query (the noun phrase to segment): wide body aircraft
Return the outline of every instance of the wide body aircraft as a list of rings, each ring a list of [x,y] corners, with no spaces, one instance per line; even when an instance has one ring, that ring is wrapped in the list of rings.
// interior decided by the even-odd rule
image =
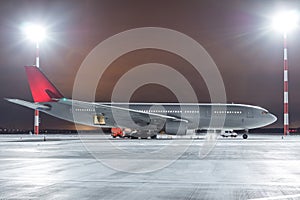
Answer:
[[[258,106],[239,104],[230,104],[172,103],[123,103],[101,102],[87,102],[65,98],[62,94],[48,79],[40,69],[35,66],[25,66],[25,68],[31,92],[34,102],[30,102],[18,99],[11,99],[7,98],[8,101],[14,103],[33,109],[35,109],[61,119],[76,123],[95,127],[112,128],[116,127],[125,130],[130,137],[155,137],[158,133],[163,131],[165,134],[176,135],[187,135],[187,129],[212,131],[221,133],[230,132],[237,130],[244,130],[248,133],[248,130],[266,126],[274,122],[278,119],[267,110]],[[242,136],[245,140],[248,136],[245,132]]]

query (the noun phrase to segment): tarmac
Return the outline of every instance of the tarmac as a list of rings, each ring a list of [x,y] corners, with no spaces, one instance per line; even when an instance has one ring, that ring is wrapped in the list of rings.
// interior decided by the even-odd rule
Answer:
[[[112,139],[108,136],[100,135],[45,135],[34,136],[24,135],[0,135],[0,199],[110,199],[131,199],[135,200],[178,199],[207,199],[211,200],[220,199],[228,200],[233,199],[267,200],[272,199],[300,199],[300,136],[288,136],[282,139],[280,135],[249,135],[249,139],[243,140],[240,135],[236,138],[223,138],[207,141],[204,136],[192,140],[185,137],[174,139],[167,138],[155,140],[144,140]]]

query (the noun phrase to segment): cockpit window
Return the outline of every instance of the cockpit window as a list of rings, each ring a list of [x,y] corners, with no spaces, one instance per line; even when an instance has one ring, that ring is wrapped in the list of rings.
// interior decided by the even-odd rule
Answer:
[[[264,115],[268,114],[268,112],[266,111],[262,111],[263,116]]]

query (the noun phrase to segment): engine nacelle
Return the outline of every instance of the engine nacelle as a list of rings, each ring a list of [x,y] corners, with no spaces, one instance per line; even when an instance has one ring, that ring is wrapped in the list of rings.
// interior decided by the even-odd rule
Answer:
[[[165,130],[166,134],[175,135],[186,135],[187,131],[187,123],[183,122],[176,122],[168,120],[167,121],[165,125]]]

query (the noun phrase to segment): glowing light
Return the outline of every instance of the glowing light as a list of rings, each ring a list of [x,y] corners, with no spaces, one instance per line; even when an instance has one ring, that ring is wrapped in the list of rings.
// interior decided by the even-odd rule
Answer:
[[[46,38],[46,30],[43,26],[34,24],[26,24],[23,29],[24,33],[25,33],[26,37],[32,41],[37,43],[40,42]]]
[[[298,27],[299,17],[298,18],[298,13],[295,11],[284,11],[286,12],[281,12],[277,14],[273,17],[273,21],[272,25],[275,30],[286,33]]]

